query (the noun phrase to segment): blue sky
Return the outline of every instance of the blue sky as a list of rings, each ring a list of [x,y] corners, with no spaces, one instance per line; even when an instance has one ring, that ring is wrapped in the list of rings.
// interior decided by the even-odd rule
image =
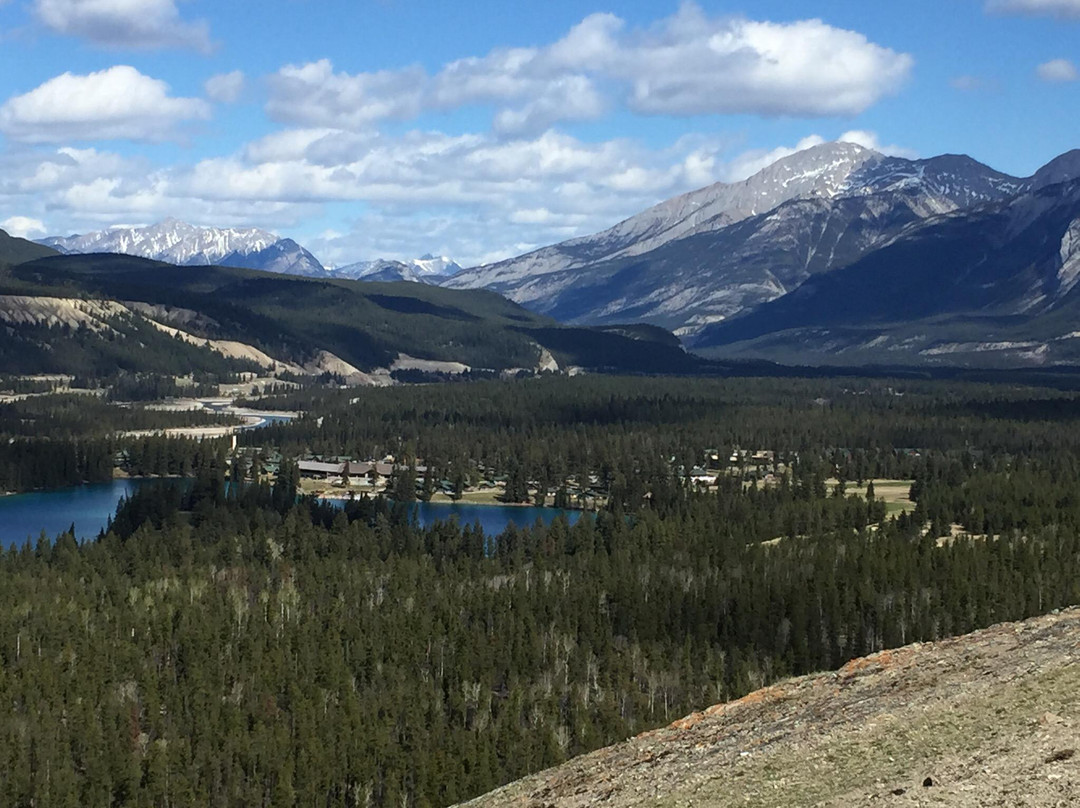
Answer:
[[[328,264],[441,252],[471,265],[601,229],[662,199],[712,182],[736,180],[801,146],[842,137],[908,157],[961,151],[1009,174],[1028,175],[1052,157],[1080,145],[1080,0],[911,0],[902,4],[855,2],[644,2],[450,3],[425,0],[264,0],[259,4],[202,0],[0,0],[0,227],[20,235],[65,234],[173,217],[216,226],[260,226],[297,239]]]

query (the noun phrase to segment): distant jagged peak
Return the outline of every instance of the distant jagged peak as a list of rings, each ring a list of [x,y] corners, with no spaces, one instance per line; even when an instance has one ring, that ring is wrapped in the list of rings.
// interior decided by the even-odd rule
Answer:
[[[347,279],[388,281],[399,280],[426,283],[435,283],[461,270],[460,266],[452,259],[446,256],[438,256],[428,253],[417,259],[377,259],[357,262],[336,268],[333,272],[333,276]]]
[[[778,184],[784,187],[798,188],[806,193],[832,196],[846,188],[848,178],[858,169],[879,164],[887,158],[884,154],[855,143],[843,141],[832,141],[812,146],[780,159],[760,170],[742,183],[746,186],[758,187]]]
[[[422,274],[438,276],[444,276],[452,274],[463,269],[460,265],[450,257],[443,255],[435,255],[427,252],[418,259],[411,259],[406,262]]]
[[[41,239],[40,243],[70,254],[107,252],[132,255],[185,266],[219,264],[315,277],[326,273],[323,267],[308,251],[290,239],[284,239],[271,232],[255,227],[215,227],[194,225],[175,218],[168,218],[151,225],[121,225],[82,235]]]
[[[71,253],[100,252],[116,252],[186,264],[190,258],[197,256],[208,261],[218,260],[231,253],[246,254],[262,250],[281,239],[274,234],[255,227],[241,228],[237,227],[221,228],[193,225],[175,218],[167,218],[159,222],[147,225],[115,225],[104,230],[75,236],[46,238],[40,242]]]

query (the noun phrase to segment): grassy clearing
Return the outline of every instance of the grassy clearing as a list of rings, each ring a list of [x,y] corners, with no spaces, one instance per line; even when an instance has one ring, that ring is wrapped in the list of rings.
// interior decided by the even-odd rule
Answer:
[[[505,504],[498,498],[502,496],[502,489],[492,489],[469,491],[464,492],[460,499],[455,500],[446,494],[442,493],[437,493],[433,494],[430,501],[433,503],[452,503],[484,505],[500,505]]]
[[[909,499],[909,492],[914,480],[880,479],[874,479],[875,497],[885,501],[887,515],[892,516],[902,512],[912,512],[915,508],[915,503]],[[846,489],[849,494],[857,492],[865,493],[866,485],[858,486],[849,481]],[[835,478],[826,480],[826,484],[831,490],[838,482]]]

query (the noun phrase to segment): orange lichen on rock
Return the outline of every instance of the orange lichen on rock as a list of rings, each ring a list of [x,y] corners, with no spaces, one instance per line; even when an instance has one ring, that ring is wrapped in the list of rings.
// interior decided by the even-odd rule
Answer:
[[[838,674],[845,677],[853,676],[859,673],[873,670],[878,671],[893,667],[901,663],[907,655],[891,650],[885,650],[875,654],[851,660],[839,669]]]
[[[698,724],[706,715],[702,712],[695,712],[670,724],[668,728],[679,730],[687,730]]]

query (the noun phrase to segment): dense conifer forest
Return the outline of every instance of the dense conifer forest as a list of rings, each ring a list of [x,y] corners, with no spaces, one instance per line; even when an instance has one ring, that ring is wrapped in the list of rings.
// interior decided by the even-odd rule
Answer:
[[[275,485],[232,483],[223,445],[193,443],[184,463],[191,483],[143,490],[121,508],[108,534],[80,546],[70,536],[10,550],[0,560],[0,805],[437,806],[463,800],[515,778],[794,674],[829,668],[882,648],[947,636],[1080,602],[1080,413],[1074,393],[1012,386],[846,380],[705,380],[588,378],[286,394],[265,406],[304,406],[309,415],[292,424],[245,434],[245,440],[284,451],[420,457],[443,473],[514,469],[532,485],[592,477],[611,494],[606,507],[570,526],[565,519],[493,536],[453,522],[422,529],[411,521],[406,502],[362,498],[339,507],[295,497],[296,468],[286,461]],[[911,479],[912,509],[888,511],[871,480]],[[690,480],[691,467],[712,462],[720,473],[716,485],[704,491]],[[770,452],[769,469],[748,459],[755,452]]]
[[[196,441],[156,436],[135,436],[128,434],[184,426],[234,424],[237,420],[229,416],[202,412],[174,412],[111,404],[95,395],[83,393],[60,393],[0,403],[0,491],[25,491],[107,481],[113,478],[115,469],[134,476],[186,476],[191,473],[197,449]],[[145,382],[129,382],[126,391],[138,390]]]

